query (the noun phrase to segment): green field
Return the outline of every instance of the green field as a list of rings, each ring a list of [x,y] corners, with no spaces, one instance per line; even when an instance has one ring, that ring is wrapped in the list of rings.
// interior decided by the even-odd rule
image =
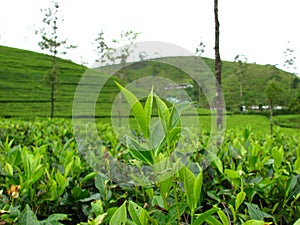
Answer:
[[[46,83],[45,78],[51,67],[51,57],[47,55],[3,46],[0,46],[0,117],[21,117],[50,116],[50,86]],[[222,87],[226,105],[229,111],[234,112],[239,111],[239,107],[242,103],[249,105],[267,104],[264,87],[267,81],[271,79],[276,79],[285,90],[289,90],[289,84],[294,80],[298,79],[293,75],[285,72],[274,67],[252,64],[247,64],[247,70],[243,78],[243,98],[240,98],[240,92],[239,83],[235,74],[238,69],[238,63],[223,61]],[[88,68],[67,60],[59,59],[58,64],[59,68],[58,81],[55,94],[55,116],[60,117],[72,117],[72,106],[75,92],[79,81]],[[143,62],[133,64],[118,73],[121,74],[126,74],[126,80],[131,81],[141,76],[157,76],[170,79],[177,83],[195,83],[188,75],[173,67],[155,62]],[[102,91],[98,98],[96,108],[101,109],[96,112],[96,116],[109,116],[112,103],[118,91],[112,80],[109,80]],[[214,60],[203,58],[203,60],[213,72],[214,68]],[[199,100],[196,90],[190,90],[193,100]],[[176,57],[171,59],[175,64],[185,60],[184,58]],[[200,106],[208,106],[203,94],[200,101]],[[178,94],[174,91],[170,91],[165,93],[171,96]],[[299,89],[299,85],[295,85],[293,92]],[[119,79],[117,73],[114,79]]]

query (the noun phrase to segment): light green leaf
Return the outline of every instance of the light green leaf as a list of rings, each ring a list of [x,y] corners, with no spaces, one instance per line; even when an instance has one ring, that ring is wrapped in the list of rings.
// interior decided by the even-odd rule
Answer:
[[[286,192],[285,193],[286,198],[292,189],[293,190],[297,183],[297,177],[296,175],[292,175],[288,181],[287,184]]]
[[[73,164],[73,160],[69,162],[66,167],[64,172],[64,176],[67,177],[68,176],[70,171],[72,168]]]
[[[179,173],[180,175],[180,177],[184,184],[185,193],[187,200],[187,202],[191,210],[194,210],[195,208],[194,189],[195,179],[196,181],[195,175],[185,166],[183,166]],[[200,184],[200,181],[199,182]]]
[[[126,139],[127,146],[129,149],[131,154],[137,159],[145,163],[149,164],[153,164],[153,160],[152,151],[149,150],[144,148],[135,140],[128,136]]]
[[[300,225],[300,219],[299,219],[292,225]]]
[[[235,211],[233,206],[230,204],[229,203],[229,207],[233,216],[233,220],[236,221],[237,220],[236,215],[236,211]]]
[[[202,171],[201,171],[196,178],[194,184],[193,192],[194,204],[194,209],[198,208],[197,207],[198,202],[200,198],[202,189],[203,179],[203,175]]]
[[[192,225],[200,225],[205,222],[207,218],[218,211],[219,209],[215,207],[212,208],[203,213],[199,215]]]
[[[298,157],[294,164],[294,172],[298,174],[300,174],[300,157]]]
[[[140,221],[139,216],[141,212],[141,208],[135,203],[131,201],[129,201],[129,203],[128,210],[132,220],[137,224],[135,225],[142,225]]]
[[[167,177],[169,178],[161,179],[163,180],[159,182],[159,184],[160,194],[165,198],[169,197],[168,196],[173,183],[172,182],[172,177]],[[163,207],[167,209],[168,206],[164,205]]]
[[[223,224],[216,219],[216,218],[211,215],[209,215],[207,219],[205,221],[210,225],[221,225]]]
[[[151,117],[152,113],[153,99],[153,86],[147,98],[144,108],[145,113],[146,117],[147,124],[150,125]]]
[[[125,201],[115,212],[111,218],[110,222],[108,223],[111,225],[120,225],[125,224],[127,220],[127,216],[126,205],[127,201]]]
[[[173,106],[171,110],[169,125],[168,124],[169,128],[169,129],[173,128],[177,126],[179,121],[180,121],[180,117],[182,113],[185,109],[191,105],[191,103],[179,103],[181,104],[173,105]]]
[[[228,178],[232,179],[236,179],[240,178],[240,173],[239,175],[238,171],[236,171],[229,169],[225,169],[225,173]]]
[[[151,130],[151,134],[149,140],[149,144],[151,149],[155,150],[155,155],[158,155],[159,151],[161,147],[165,141],[165,132],[163,127],[163,123],[164,123],[159,117],[158,119],[154,125],[153,126]]]
[[[223,173],[223,164],[221,160],[220,161],[219,157],[215,157],[215,158],[212,163],[216,166],[220,173]]]
[[[103,223],[104,220],[107,215],[107,213],[103,213],[105,214],[98,215],[95,219],[95,223],[97,223],[94,225],[99,225]]]
[[[229,225],[230,224],[228,218],[222,210],[221,209],[217,211],[219,212],[217,212],[219,217],[221,220],[223,224],[224,225]]]
[[[238,194],[235,201],[235,210],[238,211],[238,209],[245,199],[246,195],[247,194],[243,191],[242,191],[239,193]]]
[[[268,223],[263,221],[257,220],[250,220],[242,224],[245,225],[262,225],[273,224],[270,222]]]
[[[168,138],[169,143],[173,143],[172,142],[181,131],[183,129],[180,127],[175,127],[173,128],[169,131]]]
[[[272,150],[272,155],[275,162],[275,164],[277,168],[280,167],[281,164],[283,159],[284,155],[283,147],[281,146],[279,149],[275,148]]]
[[[70,220],[66,214],[53,214],[51,215],[46,219],[42,221],[40,221],[40,224],[43,225],[61,224],[63,224],[58,222],[58,221],[65,220]]]
[[[13,176],[13,169],[12,165],[7,162],[6,161],[4,168],[7,173],[12,176]]]
[[[55,174],[55,179],[57,182],[59,186],[63,186],[67,179],[65,179],[67,178],[63,176],[60,172],[61,171],[57,171]]]
[[[94,179],[97,174],[97,172],[92,172],[88,174],[82,179],[81,183],[83,184],[89,180]]]
[[[158,114],[160,118],[161,118],[163,122],[164,120],[164,128],[166,132],[167,130],[167,125],[169,124],[170,114],[169,110],[167,106],[163,100],[161,99],[156,95],[155,96],[156,104],[158,108]]]
[[[149,124],[146,122],[148,121],[147,118],[145,111],[142,105],[135,95],[121,85],[119,83],[115,82],[118,87],[122,92],[125,98],[129,104],[134,115],[134,116],[143,132],[145,138],[148,138],[149,136]]]

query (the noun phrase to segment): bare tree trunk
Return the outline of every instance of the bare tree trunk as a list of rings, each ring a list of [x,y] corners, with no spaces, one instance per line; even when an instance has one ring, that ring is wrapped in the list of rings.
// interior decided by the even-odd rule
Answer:
[[[215,25],[215,67],[216,85],[217,91],[216,95],[217,117],[217,125],[218,129],[222,129],[223,119],[222,99],[221,90],[221,68],[222,64],[220,56],[219,47],[219,38],[220,34],[219,29],[220,26],[218,16],[218,0],[214,0],[214,5]]]

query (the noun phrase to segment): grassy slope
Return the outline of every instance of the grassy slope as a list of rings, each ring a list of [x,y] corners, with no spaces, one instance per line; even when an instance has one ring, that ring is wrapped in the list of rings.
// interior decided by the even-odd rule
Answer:
[[[36,53],[34,52],[0,46],[0,83],[1,87],[0,94],[0,116],[49,116],[50,112],[50,87],[45,78],[51,67],[52,59],[48,55]],[[67,60],[58,59],[59,71],[59,83],[57,87],[56,98],[56,115],[59,116],[70,115],[73,97],[77,84],[85,70],[85,67],[78,65]]]
[[[0,116],[49,116],[50,112],[50,87],[45,81],[45,77],[51,66],[51,57],[47,55],[37,53],[8,47],[0,46]],[[265,96],[264,91],[267,80],[275,78],[280,82],[282,87],[288,89],[288,81],[292,79],[292,75],[270,66],[265,66],[252,64],[248,64],[243,86],[244,95],[248,102],[253,102],[253,104],[265,103]],[[58,59],[60,69],[59,76],[59,83],[56,94],[55,113],[56,116],[71,116],[72,110],[73,97],[78,83],[86,68],[66,60]],[[137,78],[141,73],[145,76],[160,76],[169,78],[179,83],[189,82],[191,79],[176,68],[166,67],[155,64],[148,66],[146,64],[134,64],[126,71],[126,75],[130,75],[132,80]],[[223,61],[223,90],[227,105],[236,105],[240,104],[239,93],[239,84],[234,75],[239,66],[235,63]],[[97,100],[102,103],[96,106],[97,115],[106,116],[110,111],[110,105],[114,98],[117,91],[116,87],[110,82],[108,86],[101,91],[101,98]],[[214,60],[204,58],[203,60],[213,71],[214,65]]]

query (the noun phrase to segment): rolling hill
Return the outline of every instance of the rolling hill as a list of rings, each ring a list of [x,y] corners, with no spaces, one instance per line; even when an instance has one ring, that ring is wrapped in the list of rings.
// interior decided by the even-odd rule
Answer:
[[[25,50],[0,46],[0,117],[17,117],[50,116],[50,87],[44,79],[51,67],[51,57],[47,55]],[[299,79],[295,76],[271,66],[267,66],[254,64],[245,64],[240,80],[236,73],[241,69],[237,63],[224,61],[222,67],[222,88],[226,103],[227,108],[231,110],[238,110],[240,104],[244,104],[248,106],[253,105],[266,104],[265,89],[266,83],[272,79],[276,79],[284,90],[300,89],[300,85],[291,86],[292,82],[298,84]],[[86,67],[74,63],[68,60],[59,59],[59,81],[55,95],[55,117],[71,117],[72,113],[72,105],[75,92],[79,81],[87,69]],[[125,68],[117,74],[126,75],[126,81],[134,80],[142,74],[145,76],[156,76],[168,78],[180,84],[185,83],[189,83],[193,84],[193,80],[179,69],[156,62],[146,61],[138,63],[132,64]],[[102,97],[98,101],[99,105],[108,111],[97,112],[96,116],[105,116],[110,111],[110,107],[118,91],[111,79],[102,91]],[[214,60],[203,57],[203,61],[214,71]],[[196,89],[186,90],[196,101],[199,94]],[[120,76],[115,78],[124,83],[124,77]],[[288,96],[283,96],[282,101],[282,105],[287,100]],[[205,106],[205,100],[200,104]]]

